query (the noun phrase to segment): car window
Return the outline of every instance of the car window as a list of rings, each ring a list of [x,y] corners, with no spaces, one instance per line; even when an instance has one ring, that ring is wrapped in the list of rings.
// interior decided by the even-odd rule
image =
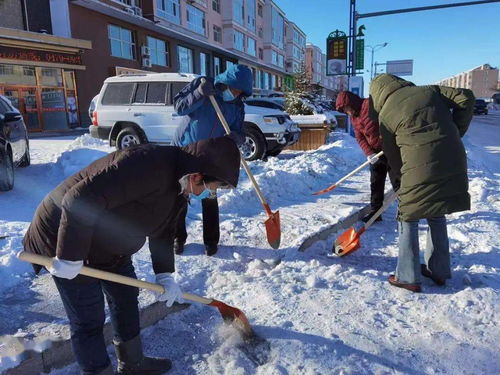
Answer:
[[[130,104],[135,84],[136,83],[130,82],[126,82],[122,83],[112,83],[108,84],[105,92],[102,99],[101,103],[104,105],[126,105]]]
[[[142,104],[146,102],[146,95],[148,83],[139,83],[136,85],[136,89],[132,103],[135,104]]]
[[[172,82],[172,96],[172,100],[188,83],[186,82]]]
[[[151,104],[167,104],[167,82],[149,82],[146,97],[146,103]]]

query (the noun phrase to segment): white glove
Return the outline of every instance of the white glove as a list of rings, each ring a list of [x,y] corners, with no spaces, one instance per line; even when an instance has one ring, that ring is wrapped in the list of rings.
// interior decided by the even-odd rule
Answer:
[[[379,158],[376,154],[372,154],[368,156],[367,157],[367,161],[369,161],[372,165],[376,163],[379,159]]]
[[[64,260],[60,259],[56,256],[54,257],[52,262],[52,266],[47,268],[50,273],[54,276],[67,279],[72,279],[76,277],[79,273],[83,265],[83,260],[75,261]]]
[[[165,291],[163,294],[157,294],[157,300],[161,301],[165,301],[167,307],[171,307],[174,302],[180,303],[184,303],[182,296],[183,292],[178,284],[174,279],[173,275],[169,273],[160,273],[156,275],[156,282],[164,287]]]

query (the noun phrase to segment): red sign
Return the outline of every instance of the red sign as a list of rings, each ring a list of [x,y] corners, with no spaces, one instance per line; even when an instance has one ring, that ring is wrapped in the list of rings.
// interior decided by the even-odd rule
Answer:
[[[23,61],[45,62],[62,64],[77,65],[83,65],[82,57],[78,54],[72,54],[35,50],[4,46],[0,46],[0,59],[7,59]]]

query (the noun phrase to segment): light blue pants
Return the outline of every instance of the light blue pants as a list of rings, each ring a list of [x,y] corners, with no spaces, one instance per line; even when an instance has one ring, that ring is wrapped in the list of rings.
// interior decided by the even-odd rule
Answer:
[[[404,283],[417,284],[421,283],[421,270],[419,256],[418,220],[413,221],[398,221],[399,241],[399,253],[396,271],[396,279]],[[449,247],[446,218],[443,216],[426,219],[428,224],[426,247],[424,253],[424,259],[428,269],[436,278],[445,279],[451,278]]]

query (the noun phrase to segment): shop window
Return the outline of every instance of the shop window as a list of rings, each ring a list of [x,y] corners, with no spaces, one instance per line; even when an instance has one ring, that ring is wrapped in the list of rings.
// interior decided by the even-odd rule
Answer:
[[[74,128],[79,126],[78,106],[77,102],[76,91],[71,90],[67,90],[66,93],[66,99],[67,113],[68,121],[70,128]]]
[[[132,31],[115,25],[108,25],[108,30],[109,38],[111,46],[111,55],[115,57],[119,57],[132,60],[135,59],[135,45],[134,36]]]
[[[102,103],[104,105],[126,105],[130,104],[130,101],[134,87],[134,83],[110,83],[107,87],[105,92],[103,96]]]
[[[42,88],[41,92],[42,116],[45,130],[62,130],[67,129],[66,106],[64,89],[54,88]]]
[[[64,80],[66,89],[71,90],[75,90],[76,86],[75,83],[75,79],[74,72],[72,71],[64,71]]]
[[[7,64],[0,64],[0,83],[8,85],[15,85],[36,86],[37,84],[36,76],[35,72],[35,68],[30,66],[13,65]]]
[[[214,57],[214,74],[217,75],[221,73],[222,66],[221,59],[218,57]]]
[[[205,53],[200,53],[200,75],[204,75],[204,76],[208,75],[209,67],[209,58],[207,54]]]
[[[40,69],[40,85],[42,86],[59,87],[63,87],[63,82],[62,69],[54,68],[37,68]]]

